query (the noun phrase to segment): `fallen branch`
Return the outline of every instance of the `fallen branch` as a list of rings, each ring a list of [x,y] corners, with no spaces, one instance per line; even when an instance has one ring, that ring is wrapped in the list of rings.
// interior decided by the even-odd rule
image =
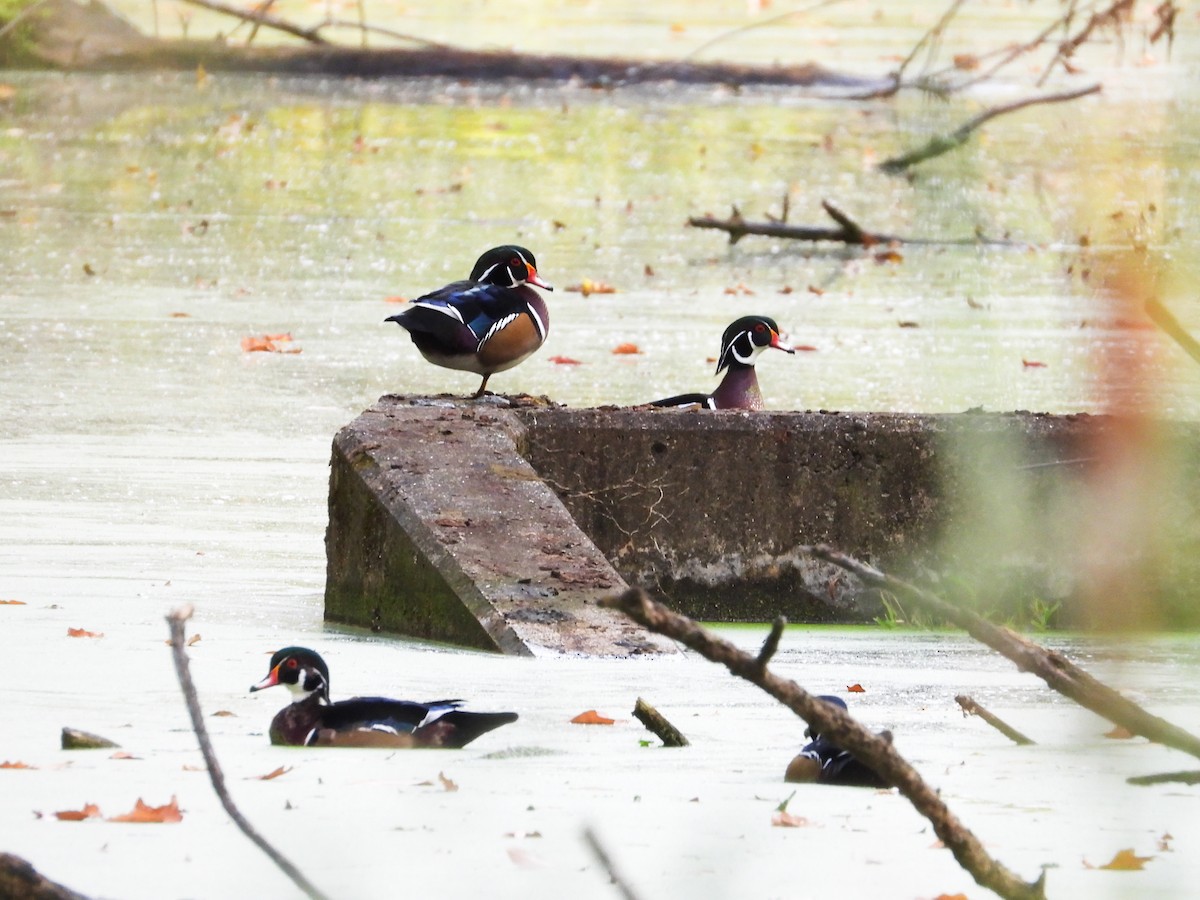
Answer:
[[[1034,745],[1034,741],[1013,728],[983,707],[978,704],[969,695],[958,695],[954,698],[964,711],[964,715],[977,715],[990,725],[998,730],[1007,737],[1019,745]]]
[[[1143,786],[1167,783],[1200,784],[1200,771],[1185,771],[1144,776],[1137,776],[1131,777],[1126,780],[1128,784]]]
[[[271,4],[266,4],[261,11],[248,10],[232,6],[217,0],[183,0],[187,3],[253,23],[257,26],[265,26],[300,38],[313,44],[324,45],[330,43],[319,34],[320,26],[305,28],[268,13],[266,9]]]
[[[899,174],[912,166],[947,153],[963,145],[976,130],[992,119],[1035,105],[1064,102],[1100,92],[1101,85],[1095,84],[1088,87],[1059,93],[1032,97],[990,108],[971,119],[951,133],[935,136],[922,147],[908,153],[883,161],[877,168],[888,174]]]
[[[1145,310],[1149,318],[1196,361],[1200,363],[1200,343],[1190,333],[1186,331],[1176,317],[1157,300],[1151,299],[1145,303]]]
[[[950,603],[923,589],[887,574],[825,545],[800,548],[804,552],[851,572],[866,584],[901,594],[926,611],[950,622],[1014,662],[1021,671],[1029,672],[1041,678],[1053,689],[1106,719],[1148,739],[1200,757],[1200,738],[1147,711],[1082,670],[1061,654],[1044,648],[1004,627],[994,625],[973,612]]]
[[[197,693],[191,676],[184,638],[186,621],[192,616],[192,607],[187,606],[172,611],[166,618],[170,628],[170,640],[175,666],[192,724],[214,789],[223,807],[240,830],[274,862],[306,895],[314,900],[328,900],[327,896],[317,888],[288,860],[258,833],[235,805],[226,787],[223,772],[216,757],[204,723]]]
[[[665,747],[681,747],[689,745],[689,741],[678,729],[642,698],[638,696],[633,713],[634,717],[641,721],[643,725],[660,739]]]
[[[794,226],[786,224],[787,206],[785,201],[784,214],[781,219],[768,222],[751,222],[746,220],[735,205],[728,219],[718,219],[712,216],[689,217],[687,224],[691,227],[724,231],[728,234],[730,244],[735,244],[745,236],[752,235],[818,242],[835,242],[868,248],[881,244],[954,245],[995,244],[1012,245],[1010,241],[992,239],[979,235],[970,238],[945,240],[909,237],[868,231],[828,200],[822,200],[822,208],[840,227]]]
[[[600,600],[601,605],[619,610],[642,626],[679,641],[714,662],[725,665],[730,672],[758,686],[805,720],[814,731],[826,736],[880,774],[883,779],[897,788],[931,823],[935,833],[977,883],[1006,898],[1044,898],[1043,877],[1029,884],[988,855],[976,836],[957,819],[937,793],[886,740],[862,727],[845,711],[810,694],[794,682],[777,676],[767,668],[767,647],[755,658],[688,619],[651,600],[643,590],[637,588]]]

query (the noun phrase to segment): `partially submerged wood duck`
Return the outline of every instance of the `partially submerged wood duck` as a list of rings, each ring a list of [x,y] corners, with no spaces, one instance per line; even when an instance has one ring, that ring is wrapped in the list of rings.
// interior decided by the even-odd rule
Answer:
[[[278,745],[316,746],[461,748],[486,732],[516,720],[518,714],[510,712],[488,713],[461,710],[462,700],[445,700],[423,703],[374,697],[360,697],[331,703],[329,695],[329,670],[323,659],[312,649],[292,646],[281,649],[272,656],[267,676],[249,689],[253,692],[282,684],[292,693],[293,701],[273,717],[269,731],[271,743]]]
[[[473,399],[482,396],[492,374],[513,368],[538,350],[548,336],[549,314],[543,299],[530,285],[549,290],[554,288],[537,274],[535,257],[528,249],[515,245],[492,248],[479,257],[467,280],[456,281],[414,300],[404,311],[385,320],[395,322],[408,331],[414,344],[427,361],[442,367],[473,372],[484,377]]]
[[[768,348],[775,348],[793,355],[795,351],[781,336],[778,325],[770,317],[754,315],[740,318],[729,325],[722,335],[721,348],[715,375],[727,370],[724,378],[712,394],[692,393],[679,395],[655,401],[650,405],[665,407],[695,407],[711,409],[737,409],[760,410],[764,405],[756,374],[755,363],[759,355]]]
[[[811,729],[806,729],[805,736],[813,738],[789,764],[785,773],[785,782],[817,782],[827,784],[884,788],[890,786],[875,771],[819,733],[813,733]],[[817,698],[847,710],[847,705],[841,698],[830,695],[822,695]],[[882,731],[879,735],[890,743],[892,739],[891,731]]]

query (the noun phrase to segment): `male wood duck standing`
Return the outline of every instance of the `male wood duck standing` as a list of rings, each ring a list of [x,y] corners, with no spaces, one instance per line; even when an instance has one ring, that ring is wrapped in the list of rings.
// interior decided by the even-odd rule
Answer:
[[[771,318],[754,315],[740,318],[729,325],[722,336],[721,349],[715,374],[727,369],[725,376],[712,394],[690,393],[653,401],[651,405],[666,407],[697,407],[711,409],[738,409],[761,410],[764,405],[756,374],[755,363],[759,355],[767,348],[774,348],[792,354],[796,351],[781,337],[777,323]]]
[[[813,733],[811,729],[806,729],[805,736],[813,738],[789,764],[785,773],[785,782],[816,782],[828,784],[884,788],[890,786],[881,776],[850,753],[819,733]],[[848,705],[840,698],[830,695],[822,695],[816,698],[846,710]],[[892,739],[891,731],[883,731],[878,734],[890,743]]]
[[[516,720],[518,715],[510,712],[484,713],[461,710],[461,700],[446,700],[423,703],[374,697],[360,697],[331,703],[329,696],[329,670],[324,661],[314,650],[294,646],[281,649],[271,657],[267,677],[250,688],[251,693],[283,683],[293,695],[292,703],[276,714],[270,725],[271,744],[314,746],[461,748],[486,732]]]
[[[482,397],[491,375],[514,367],[534,353],[546,339],[549,327],[548,310],[542,298],[530,285],[553,291],[553,287],[538,275],[534,255],[522,246],[508,245],[490,249],[479,258],[467,280],[453,282],[415,300],[402,312],[385,320],[395,322],[407,330],[422,356],[431,363],[442,367],[473,372],[484,377],[474,398]]]

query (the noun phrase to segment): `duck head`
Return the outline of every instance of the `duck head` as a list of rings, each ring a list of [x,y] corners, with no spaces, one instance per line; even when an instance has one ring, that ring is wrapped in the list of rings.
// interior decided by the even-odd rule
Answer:
[[[506,245],[488,250],[477,261],[470,275],[472,281],[497,285],[503,287],[516,288],[526,284],[532,284],[547,290],[553,290],[553,286],[544,281],[537,273],[535,256],[528,249],[515,245]]]
[[[293,695],[293,703],[299,703],[316,694],[322,703],[329,703],[329,670],[322,658],[315,651],[306,648],[293,646],[280,649],[271,657],[268,675],[249,689],[253,692],[281,684],[285,685]]]
[[[725,368],[736,363],[742,366],[753,367],[760,352],[768,348],[775,348],[790,354],[796,352],[781,336],[778,325],[773,319],[763,316],[747,316],[738,319],[728,326],[722,337],[721,351],[716,370],[718,374]]]

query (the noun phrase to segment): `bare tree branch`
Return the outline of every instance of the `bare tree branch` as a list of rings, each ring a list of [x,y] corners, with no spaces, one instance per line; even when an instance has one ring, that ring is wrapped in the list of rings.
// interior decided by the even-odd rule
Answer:
[[[955,700],[964,711],[964,715],[977,715],[990,725],[998,730],[1007,737],[1019,745],[1034,745],[1034,741],[1012,727],[980,705],[975,702],[973,698],[967,695],[956,695]]]

